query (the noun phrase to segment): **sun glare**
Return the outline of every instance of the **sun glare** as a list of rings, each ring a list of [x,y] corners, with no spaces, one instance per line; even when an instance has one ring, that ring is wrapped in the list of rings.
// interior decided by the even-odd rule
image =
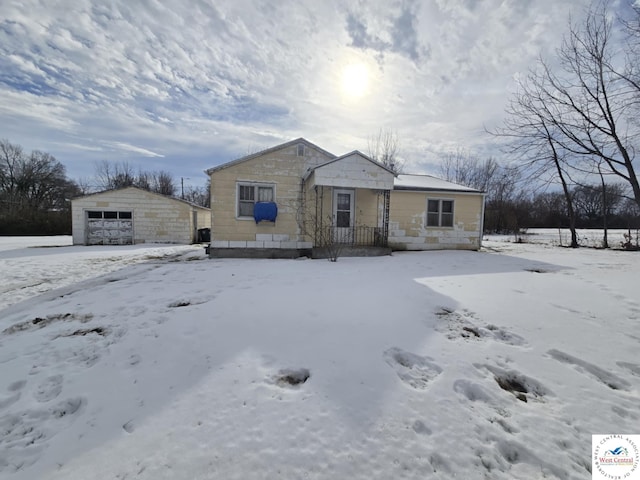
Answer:
[[[357,64],[350,64],[344,68],[342,75],[342,90],[347,96],[356,98],[361,97],[367,92],[368,82],[368,72],[367,67],[363,64],[359,63]]]

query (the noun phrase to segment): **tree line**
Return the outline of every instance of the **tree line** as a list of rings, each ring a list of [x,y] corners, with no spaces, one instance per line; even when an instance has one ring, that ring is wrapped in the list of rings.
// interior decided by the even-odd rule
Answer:
[[[502,154],[510,163],[501,164],[491,158],[482,160],[462,151],[451,153],[442,160],[441,173],[444,179],[486,191],[485,232],[513,233],[528,227],[565,227],[571,230],[571,247],[578,247],[577,228],[604,228],[603,246],[608,247],[607,228],[640,229],[640,185],[637,175],[635,154],[640,136],[640,6],[629,3],[626,17],[612,18],[606,2],[593,3],[581,23],[570,23],[562,42],[552,56],[539,58],[535,67],[517,80],[517,87],[508,104],[504,124],[489,133],[502,142]]]
[[[26,153],[21,147],[2,140],[0,144],[0,233],[5,235],[50,234],[69,233],[71,229],[70,205],[68,199],[80,193],[77,183],[67,178],[64,166],[48,153],[37,151]]]
[[[520,163],[513,166],[503,166],[493,158],[481,159],[461,150],[445,156],[440,166],[440,176],[449,181],[478,189],[486,193],[485,204],[484,231],[488,233],[512,234],[528,228],[570,228],[572,222],[568,212],[572,211],[574,228],[597,228],[602,229],[613,228],[636,229],[640,228],[640,209],[634,198],[629,196],[629,188],[624,182],[608,183],[577,183],[566,186],[572,208],[567,208],[567,196],[565,191],[556,188],[546,189],[546,184],[534,181],[527,170]]]
[[[209,206],[209,186],[180,188],[179,193],[177,183],[171,174],[165,171],[149,171],[141,170],[137,172],[126,162],[110,162],[106,161],[96,164],[94,178],[90,180],[75,181],[67,177],[65,166],[49,153],[36,150],[26,153],[21,146],[11,143],[7,140],[0,140],[0,235],[51,235],[71,233],[71,198],[100,191],[134,186],[157,193],[174,197],[179,195],[186,200],[202,206]]]
[[[524,180],[557,184],[564,198],[563,208],[572,236],[571,247],[579,246],[575,229],[584,219],[584,198],[587,193],[599,191],[600,209],[605,228],[612,202],[621,197],[629,201],[619,201],[625,210],[622,217],[632,217],[640,206],[640,183],[637,176],[635,154],[640,136],[640,8],[635,2],[623,2],[622,16],[611,17],[607,1],[591,4],[582,22],[570,23],[562,41],[553,55],[539,58],[537,65],[519,79],[517,89],[509,102],[505,124],[490,133],[506,141],[505,152],[517,163]]]

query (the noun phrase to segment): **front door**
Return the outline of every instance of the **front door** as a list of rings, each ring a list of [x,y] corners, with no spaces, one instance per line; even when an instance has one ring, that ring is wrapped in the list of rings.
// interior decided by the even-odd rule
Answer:
[[[333,189],[333,240],[336,243],[352,243],[354,220],[354,191],[347,189]]]

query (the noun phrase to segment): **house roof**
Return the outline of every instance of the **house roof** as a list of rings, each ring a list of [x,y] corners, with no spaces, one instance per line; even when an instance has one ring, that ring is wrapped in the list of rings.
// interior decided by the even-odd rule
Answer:
[[[464,193],[483,193],[482,191],[472,188],[457,184],[428,175],[423,175],[401,174],[394,179],[394,190],[430,191],[444,191]]]
[[[336,157],[329,161],[314,167],[311,171],[321,168],[332,163],[337,162],[352,155],[358,155],[374,164],[375,165],[385,170],[394,175],[396,174],[389,168],[357,150],[355,150],[338,157]]]
[[[210,175],[215,172],[247,161],[266,154],[298,144],[302,143],[309,147],[314,149],[332,158],[336,158],[335,155],[321,148],[305,139],[301,137],[290,141],[252,154],[231,161],[205,170],[206,175]]]
[[[101,195],[107,193],[111,193],[125,190],[130,189],[136,190],[160,197],[166,199],[183,203],[195,207],[202,209],[211,210],[208,208],[183,199],[165,195],[154,192],[147,190],[134,186],[129,186],[112,189],[108,189],[101,191],[79,196],[72,198],[72,201],[81,199],[97,195]]]

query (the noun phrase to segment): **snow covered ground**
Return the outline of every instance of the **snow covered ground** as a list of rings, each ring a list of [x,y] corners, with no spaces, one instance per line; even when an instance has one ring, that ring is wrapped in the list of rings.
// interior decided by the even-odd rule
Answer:
[[[119,270],[125,266],[152,260],[169,259],[189,251],[203,252],[202,246],[153,245],[72,247],[72,236],[52,236],[48,237],[0,237],[0,309],[47,291]]]
[[[482,252],[406,252],[378,258],[340,258],[337,263],[317,260],[275,260],[205,259],[203,248],[187,246],[0,248],[1,305],[10,305],[0,311],[0,477],[11,479],[283,479],[458,478],[471,479],[590,478],[592,433],[640,433],[640,299],[638,293],[640,253],[589,249],[570,250],[543,244],[510,244],[493,238]],[[42,286],[18,288],[26,279]]]
[[[571,243],[571,234],[569,229],[565,228],[547,229],[538,228],[534,229],[525,229],[522,234],[517,235],[519,239],[526,243],[534,243],[561,246],[569,246]],[[576,229],[579,245],[583,246],[600,248],[603,244],[604,235],[603,230],[597,229]],[[630,230],[624,229],[610,229],[608,232],[608,242],[610,247],[615,248],[620,248],[623,241],[625,241],[624,234],[628,234]],[[489,240],[508,241],[515,241],[516,237],[513,235],[509,236],[499,235],[486,235],[485,238]],[[631,230],[634,243],[639,234],[638,230]]]

